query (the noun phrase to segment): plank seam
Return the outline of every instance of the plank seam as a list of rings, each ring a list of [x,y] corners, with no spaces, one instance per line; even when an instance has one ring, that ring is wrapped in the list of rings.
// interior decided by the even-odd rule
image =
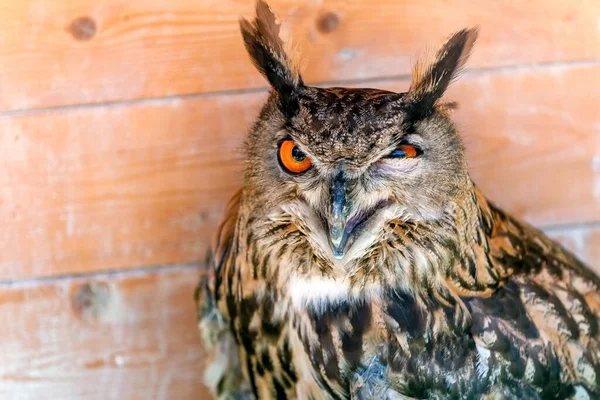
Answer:
[[[62,105],[46,107],[35,107],[27,109],[21,109],[0,111],[0,117],[21,116],[25,115],[64,112],[97,108],[108,108],[128,106],[151,105],[157,105],[172,102],[178,102],[186,100],[265,93],[269,90],[267,86],[259,86],[261,87],[214,91],[210,92],[182,94],[179,95],[119,100],[102,102],[83,103]],[[566,61],[557,61],[527,64],[509,65],[468,69],[461,75],[464,77],[498,73],[498,74],[573,68],[582,67],[600,66],[600,58]],[[384,82],[394,80],[406,80],[410,79],[410,74],[399,74],[401,75],[382,76],[366,78],[313,82],[308,83],[314,86],[327,86],[352,85]]]
[[[600,230],[600,221],[586,221],[587,222],[557,224],[542,226],[539,228],[546,233],[556,234],[577,231]]]
[[[192,263],[174,264],[165,264],[150,266],[145,266],[136,268],[116,269],[68,274],[61,274],[37,277],[31,277],[20,279],[0,281],[0,289],[18,289],[48,284],[67,283],[74,281],[83,280],[122,279],[171,272],[183,272],[196,270],[200,271],[204,265],[204,262],[190,262]]]

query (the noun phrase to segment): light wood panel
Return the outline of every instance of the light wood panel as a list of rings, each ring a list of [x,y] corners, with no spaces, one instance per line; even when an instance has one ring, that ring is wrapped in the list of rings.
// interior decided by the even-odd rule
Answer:
[[[547,233],[550,237],[556,240],[576,255],[596,272],[600,277],[600,225],[596,224],[589,226],[572,227],[565,229],[550,229]]]
[[[88,279],[64,279],[51,282],[32,283],[18,287],[3,286],[0,291],[0,329],[2,361],[0,365],[0,399],[119,400],[148,399],[207,399],[208,395],[201,383],[202,357],[193,304],[193,289],[198,277],[198,270],[191,268],[180,268],[172,271],[162,271],[139,276],[117,277],[92,277]]]
[[[9,227],[0,234],[0,279],[7,279],[203,260],[207,244],[227,199],[239,186],[241,179],[242,141],[266,94],[257,93],[231,96],[212,96],[182,100],[153,101],[129,106],[93,107],[63,111],[0,117],[0,192],[0,219]],[[500,205],[539,226],[595,221],[600,220],[598,189],[600,180],[597,161],[600,154],[599,65],[516,70],[509,73],[469,73],[452,89],[448,97],[461,103],[455,117],[466,139],[474,180]],[[387,81],[369,85],[401,90],[407,81]]]
[[[0,110],[9,110],[207,92],[263,86],[264,82],[250,65],[243,49],[237,24],[240,15],[250,17],[255,0],[76,0],[68,1],[22,0],[1,2],[0,10]],[[307,81],[332,81],[402,75],[409,72],[411,61],[426,45],[435,49],[448,34],[466,26],[481,25],[481,39],[470,64],[473,68],[600,58],[600,3],[595,0],[532,0],[524,2],[509,0],[485,1],[461,0],[380,1],[376,2],[336,0],[271,0],[272,8],[285,20],[308,60],[306,74]]]
[[[526,69],[512,73],[490,74],[474,74],[453,88],[448,95],[459,100],[461,109],[457,114],[458,127],[464,132],[473,177],[489,197],[510,211],[539,226],[600,221],[600,170],[598,164],[600,157],[600,104],[595,99],[600,97],[600,66],[583,66],[575,68]]]
[[[5,279],[185,262],[203,259],[208,239],[220,215],[223,203],[239,184],[241,167],[238,148],[265,94],[255,94],[230,97],[226,96],[184,101],[169,101],[125,107],[92,108],[0,118],[0,209],[0,219],[8,228],[0,232],[0,279]]]

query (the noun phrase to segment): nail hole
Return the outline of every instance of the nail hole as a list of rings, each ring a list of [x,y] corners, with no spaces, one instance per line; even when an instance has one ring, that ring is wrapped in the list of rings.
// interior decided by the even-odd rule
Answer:
[[[110,297],[110,288],[108,284],[104,282],[89,282],[83,284],[76,288],[72,298],[72,305],[75,313],[87,319],[97,319],[102,316],[109,307]]]
[[[340,21],[339,16],[332,12],[327,12],[318,18],[317,23],[317,28],[321,33],[325,34],[330,33],[335,30],[338,26]]]
[[[89,40],[95,35],[97,29],[95,21],[89,17],[79,17],[72,21],[68,29],[68,30],[76,40],[84,41]]]
[[[354,58],[356,54],[356,53],[353,49],[349,48],[344,48],[340,50],[339,54],[339,58],[343,61],[348,61]]]

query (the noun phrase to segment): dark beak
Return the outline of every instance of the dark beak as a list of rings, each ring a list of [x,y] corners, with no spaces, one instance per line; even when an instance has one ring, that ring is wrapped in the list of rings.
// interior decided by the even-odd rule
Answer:
[[[339,259],[343,258],[345,253],[345,249],[350,232],[347,231],[346,227],[348,212],[350,208],[348,202],[348,186],[343,164],[341,164],[335,171],[330,191],[331,198],[329,228],[329,234],[334,256]]]

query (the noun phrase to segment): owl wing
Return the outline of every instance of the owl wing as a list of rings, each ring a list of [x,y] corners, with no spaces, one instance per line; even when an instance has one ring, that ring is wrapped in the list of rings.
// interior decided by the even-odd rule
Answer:
[[[435,297],[421,298],[401,287],[382,295],[384,332],[392,327],[390,340],[363,353],[360,367],[355,370],[351,382],[354,398],[383,398],[382,393],[393,391],[416,398],[555,399],[600,399],[600,279],[571,254],[539,231],[512,218],[493,206],[490,210],[488,246],[484,258],[490,262],[474,268],[492,268],[501,281],[494,290],[473,286],[451,296],[457,301],[452,308],[435,302]],[[474,271],[475,277],[488,277],[488,271]]]
[[[216,399],[254,399],[251,388],[244,375],[240,363],[238,346],[232,334],[227,316],[222,313],[218,307],[219,299],[218,293],[224,265],[230,256],[234,239],[235,227],[240,203],[241,191],[238,191],[232,198],[227,206],[223,219],[218,229],[208,254],[207,263],[207,269],[203,274],[196,289],[195,297],[198,321],[207,360],[204,375],[204,380]]]
[[[509,379],[528,383],[543,398],[565,398],[576,395],[580,398],[600,398],[600,334],[599,330],[600,308],[600,279],[570,253],[539,231],[508,216],[499,210],[495,210],[495,233],[490,242],[490,255],[500,269],[513,271],[512,276],[491,297],[475,297],[465,300],[472,316],[472,334],[480,354],[480,361],[486,373],[498,380]]]

